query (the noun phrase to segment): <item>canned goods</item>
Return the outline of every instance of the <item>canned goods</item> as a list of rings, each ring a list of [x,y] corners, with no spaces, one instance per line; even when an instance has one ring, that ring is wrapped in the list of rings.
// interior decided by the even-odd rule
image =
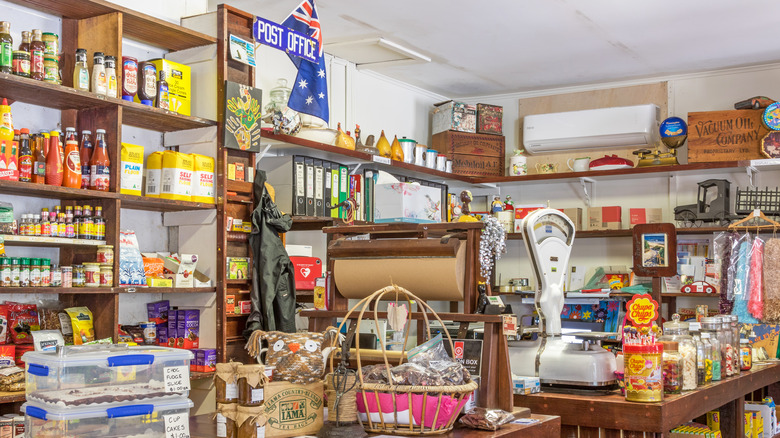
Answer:
[[[113,266],[100,266],[100,287],[113,287]]]
[[[648,345],[624,345],[625,379],[626,392],[625,397],[627,401],[642,402],[658,402],[663,400],[662,361],[663,346],[659,343]]]
[[[114,259],[114,254],[113,245],[101,245],[97,247],[97,262],[101,264],[113,265]]]
[[[60,272],[60,283],[61,287],[69,288],[73,286],[73,266],[63,266],[59,268]],[[53,286],[57,286],[53,280],[52,284]],[[56,269],[55,271],[55,275],[56,275]],[[52,279],[56,279],[56,277]]]
[[[157,336],[156,323],[148,321],[146,322],[141,322],[140,325],[141,329],[143,330],[144,342],[147,345],[155,345],[157,342]]]
[[[84,285],[87,287],[100,287],[100,264],[96,263],[84,263],[84,275],[85,273]]]

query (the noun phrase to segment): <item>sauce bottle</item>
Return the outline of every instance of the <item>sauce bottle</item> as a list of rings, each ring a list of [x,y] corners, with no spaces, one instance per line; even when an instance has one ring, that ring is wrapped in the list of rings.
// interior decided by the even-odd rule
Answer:
[[[90,88],[89,72],[87,64],[87,50],[79,48],[76,52],[75,57],[75,62],[73,78],[73,87],[78,90],[88,92]]]
[[[116,98],[117,96],[117,84],[116,65],[116,61],[115,57],[111,56],[106,56],[104,66],[105,64],[106,86],[107,91],[106,94],[107,97]]]
[[[165,109],[170,109],[169,100],[169,88],[168,84],[166,80],[166,73],[164,70],[160,70],[159,75],[160,79],[157,83],[157,87],[156,94],[157,94],[155,107]]]
[[[122,56],[122,99],[128,101],[133,101],[138,89],[138,66],[137,59],[129,56]]]
[[[102,217],[102,206],[96,206],[94,212],[93,226],[95,238],[97,240],[105,240],[105,221]]]
[[[0,141],[5,141],[9,147],[14,137],[13,121],[12,120],[11,108],[6,99],[4,97],[0,106]]]
[[[30,52],[31,34],[29,31],[22,31],[21,35],[22,37],[22,41],[18,47],[18,51],[28,52],[29,53]]]
[[[107,91],[106,74],[104,64],[104,54],[101,52],[95,52],[93,56],[92,85],[92,92],[99,96],[105,96]]]
[[[91,172],[90,189],[94,190],[109,191],[110,175],[110,161],[108,155],[104,129],[96,129],[96,139],[93,153],[89,163]]]
[[[139,81],[138,96],[142,104],[152,106],[156,98],[157,74],[155,64],[144,60],[139,67]]]
[[[46,184],[48,185],[61,186],[63,181],[63,155],[59,145],[59,131],[51,131],[50,134],[48,151],[46,157]]]
[[[81,173],[81,189],[89,189],[91,178],[91,171],[89,162],[90,162],[92,154],[93,146],[91,139],[91,131],[87,130],[83,130],[82,132],[80,153]]]
[[[0,72],[5,73],[12,73],[13,38],[10,34],[10,23],[6,21],[0,21]]]
[[[80,188],[82,183],[81,167],[77,135],[75,128],[67,127],[65,134],[65,159],[63,182],[63,186],[71,188]]]
[[[20,131],[19,150],[19,160],[18,164],[19,176],[19,181],[26,182],[32,182],[33,159],[32,152],[29,142],[29,130],[23,127]]]
[[[46,166],[45,149],[44,143],[45,139],[43,135],[39,134],[34,134],[32,143],[35,146],[33,151],[34,157],[33,182],[37,184],[45,184]]]
[[[38,80],[43,81],[45,77],[44,57],[45,45],[42,40],[42,32],[38,29],[33,29],[32,34],[32,39],[30,44],[31,78]]]

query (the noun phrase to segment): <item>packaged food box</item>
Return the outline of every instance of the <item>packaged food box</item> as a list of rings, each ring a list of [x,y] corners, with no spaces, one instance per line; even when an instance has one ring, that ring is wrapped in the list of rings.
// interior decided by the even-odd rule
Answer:
[[[104,437],[115,436],[142,436],[146,438],[165,438],[172,435],[165,431],[188,423],[190,409],[194,406],[193,402],[183,396],[172,399],[156,400],[143,403],[125,403],[103,406],[54,407],[29,401],[20,408],[26,417],[26,436],[40,437],[53,436],[91,437],[100,436]],[[66,435],[52,435],[52,431],[67,431]]]
[[[174,274],[168,277],[173,281],[173,286],[177,288],[180,287],[194,287],[194,280],[197,279],[203,282],[209,282],[210,280],[208,276],[196,270],[198,256],[194,254],[181,254],[178,261],[171,257],[164,257],[163,260],[165,269],[166,269]]]
[[[193,161],[192,198],[192,202],[198,202],[215,204],[215,162],[214,158],[192,153]]]
[[[233,314],[235,311],[235,295],[226,295],[225,302],[225,313],[228,314]]]
[[[604,207],[590,207],[588,210],[589,221],[588,222],[588,230],[604,230],[621,229],[622,225],[622,210],[620,206],[606,206]]]
[[[240,314],[249,314],[251,311],[251,301],[247,300],[243,301],[240,301],[239,304],[238,308],[240,309]]]
[[[160,198],[185,201],[191,201],[192,192],[193,158],[190,154],[186,154],[174,151],[166,150],[163,154],[162,160],[161,185]]]
[[[58,353],[38,352],[28,352],[24,354],[27,376],[26,395],[27,401],[62,407],[85,407],[120,402],[136,403],[150,398],[185,396],[189,395],[189,365],[194,356],[191,352],[155,346],[100,345],[96,346],[65,346]]]
[[[168,341],[168,327],[167,325],[157,326],[157,335],[158,345],[164,346],[167,345]]]
[[[167,327],[168,347],[177,347],[176,342],[178,335],[178,310],[169,310],[169,314]]]
[[[203,372],[215,372],[216,370],[217,357],[217,353],[216,349],[204,349],[200,351],[204,352],[203,353],[202,369],[200,370]]]
[[[158,72],[165,71],[169,90],[169,104],[170,110],[182,115],[191,116],[192,79],[190,66],[171,61],[171,60],[158,58],[150,60],[155,66]]]
[[[178,328],[177,333],[177,348],[191,349],[199,347],[199,333],[200,311],[197,309],[189,309],[183,310],[179,309],[177,313]]]
[[[121,148],[120,193],[125,194],[142,195],[143,170],[144,147],[123,142]]]
[[[227,279],[243,279],[250,278],[249,271],[249,259],[244,257],[227,257]]]
[[[647,224],[662,223],[662,208],[629,208],[630,227],[632,228],[638,224]]]
[[[167,323],[168,317],[168,313],[170,306],[168,300],[156,301],[158,302],[147,303],[147,311],[148,321],[154,322],[159,326]]]
[[[163,151],[157,151],[152,153],[151,153],[147,159],[147,163],[145,191],[145,196],[159,198],[161,189],[162,169]]]
[[[190,364],[190,372],[201,372],[202,366],[203,354],[202,350],[198,349],[189,350],[193,353],[194,357]]]

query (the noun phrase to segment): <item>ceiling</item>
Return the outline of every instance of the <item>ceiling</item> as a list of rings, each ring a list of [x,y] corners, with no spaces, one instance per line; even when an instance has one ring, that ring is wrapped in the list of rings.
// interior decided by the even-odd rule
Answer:
[[[392,78],[453,98],[482,96],[697,72],[780,61],[780,48],[775,41],[780,2],[773,0],[732,1],[728,0],[509,0],[480,1],[452,0],[317,0],[326,53],[330,44],[381,37],[404,46],[430,58],[431,62],[365,67]],[[300,0],[230,0],[231,5],[279,23],[299,4]]]

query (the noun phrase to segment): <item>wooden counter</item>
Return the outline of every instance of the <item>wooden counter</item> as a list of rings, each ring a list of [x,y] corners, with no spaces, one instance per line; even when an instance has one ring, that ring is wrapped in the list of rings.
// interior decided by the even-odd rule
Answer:
[[[530,418],[540,420],[536,423],[526,425],[512,424],[506,425],[496,432],[482,431],[461,427],[457,427],[449,433],[444,435],[437,435],[438,437],[447,438],[547,438],[559,436],[561,433],[561,422],[560,417],[554,416],[532,414]],[[190,417],[190,438],[212,438],[216,437],[216,426],[211,414],[201,415]]]
[[[745,396],[765,387],[774,394],[780,385],[780,364],[755,366],[752,370],[731,378],[711,384],[694,391],[668,396],[663,402],[653,403],[628,402],[619,393],[603,396],[591,396],[545,393],[514,396],[515,405],[530,408],[533,413],[560,416],[562,424],[562,437],[621,437],[647,436],[666,437],[671,429],[683,423],[691,421],[709,411],[718,409],[721,413],[721,431],[724,437],[742,437]]]

